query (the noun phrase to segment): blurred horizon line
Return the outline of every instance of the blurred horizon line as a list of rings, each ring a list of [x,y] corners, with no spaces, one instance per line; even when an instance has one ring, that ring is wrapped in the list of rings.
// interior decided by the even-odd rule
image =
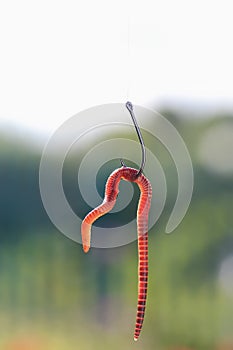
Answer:
[[[204,122],[213,119],[225,117],[233,117],[233,102],[231,101],[228,103],[216,101],[216,104],[211,101],[198,101],[198,103],[193,99],[179,99],[173,98],[165,99],[167,98],[161,100],[158,104],[152,102],[148,103],[148,107],[144,107],[156,111],[162,114],[169,111],[177,119],[186,122],[191,122],[195,121],[199,122],[203,121]],[[16,138],[16,141],[33,144],[40,147],[44,145],[59,126],[72,116],[68,116],[58,125],[54,118],[54,127],[52,128],[49,123],[46,128],[44,123],[42,123],[42,127],[39,131],[36,124],[28,124],[12,118],[0,120],[0,132],[1,138]],[[81,111],[76,112],[80,113]]]

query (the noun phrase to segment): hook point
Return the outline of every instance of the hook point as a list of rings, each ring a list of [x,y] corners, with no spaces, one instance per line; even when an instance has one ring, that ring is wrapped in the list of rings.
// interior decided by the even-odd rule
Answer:
[[[124,162],[123,159],[120,159],[120,162],[123,167],[127,167],[126,166]]]

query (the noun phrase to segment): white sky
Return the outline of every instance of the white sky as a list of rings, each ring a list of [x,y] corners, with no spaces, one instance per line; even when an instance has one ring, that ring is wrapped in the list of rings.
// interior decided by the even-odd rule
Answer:
[[[142,1],[124,0],[91,0],[57,0],[23,1],[9,0],[0,2],[0,124],[11,122],[41,132],[50,132],[71,116],[82,110],[99,104],[115,102],[125,102],[128,98],[134,103],[147,107],[167,101],[187,101],[195,104],[202,103],[213,105],[233,106],[233,23],[232,19],[233,5],[232,0],[146,0]]]

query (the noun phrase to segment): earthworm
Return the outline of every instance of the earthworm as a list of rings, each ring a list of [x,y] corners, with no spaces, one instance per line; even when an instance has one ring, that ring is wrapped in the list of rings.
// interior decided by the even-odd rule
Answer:
[[[134,168],[126,167],[125,165],[120,168],[113,171],[106,182],[105,191],[105,196],[103,202],[89,213],[84,219],[81,226],[81,231],[83,247],[84,252],[86,253],[90,250],[91,234],[91,226],[97,219],[110,211],[114,207],[119,190],[118,191],[119,184],[121,179],[128,181],[137,183],[140,190],[140,197],[138,205],[137,214],[138,247],[138,296],[136,320],[134,336],[135,341],[138,339],[142,326],[144,318],[146,303],[148,280],[148,218],[152,194],[152,187],[148,179],[140,172]]]

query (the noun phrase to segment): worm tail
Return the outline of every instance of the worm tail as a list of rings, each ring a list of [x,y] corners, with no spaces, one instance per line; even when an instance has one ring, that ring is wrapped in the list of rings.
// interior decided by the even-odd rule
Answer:
[[[94,209],[89,213],[86,216],[82,222],[81,227],[81,232],[83,247],[84,252],[86,253],[88,252],[90,248],[91,232],[91,227],[94,222],[100,217],[107,213],[114,207],[116,200],[111,200],[113,201],[107,202],[104,201],[101,205]]]
[[[138,299],[136,320],[134,336],[134,340],[137,341],[138,337],[139,337],[143,322],[145,313],[147,293],[148,281],[148,219],[151,200],[152,194],[152,188],[150,182],[142,175],[138,180],[138,184],[140,188],[141,192],[141,196],[139,202],[137,217],[138,235]]]
[[[138,237],[138,252],[139,256],[138,271],[138,299],[137,312],[135,328],[134,336],[134,340],[137,341],[138,337],[139,337],[143,322],[144,318],[146,303],[147,294],[148,276],[148,235],[147,233]]]

